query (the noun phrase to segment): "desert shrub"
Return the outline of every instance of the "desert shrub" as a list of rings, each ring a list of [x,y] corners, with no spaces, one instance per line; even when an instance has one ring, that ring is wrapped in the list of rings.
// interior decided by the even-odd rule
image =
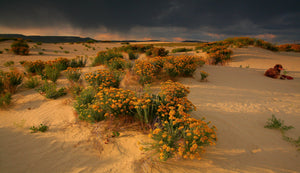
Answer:
[[[63,87],[57,90],[57,88],[55,84],[54,83],[50,83],[45,80],[45,82],[40,88],[36,89],[36,91],[43,95],[47,98],[52,99],[57,99],[59,97],[67,94],[66,91],[67,90]]]
[[[172,49],[172,53],[181,52],[186,52],[191,51],[194,49],[182,48],[174,48],[176,49]]]
[[[98,93],[97,94],[97,98],[95,102],[92,107],[93,107],[95,111],[99,112],[103,112],[103,115],[108,118],[110,118],[114,117],[119,118],[123,117],[132,119],[134,115],[134,111],[133,99],[135,99],[135,94],[133,91],[129,90],[125,90],[121,88],[106,88],[100,87],[100,89]]]
[[[0,51],[0,54],[4,53],[2,52],[4,51]]]
[[[37,45],[42,45],[42,42],[36,42]]]
[[[29,73],[34,74],[38,73],[36,74],[42,74],[42,72],[45,67],[45,63],[43,61],[39,60],[34,60],[36,61],[28,61],[20,62],[23,67],[24,67],[26,72]]]
[[[41,52],[38,52],[39,55],[43,55],[45,53]]]
[[[71,84],[67,89],[68,91],[72,96],[74,98],[76,98],[78,95],[79,97],[79,95],[83,90],[84,89],[81,85],[77,83],[75,83]]]
[[[161,57],[166,56],[167,56],[169,52],[168,50],[165,50],[165,48],[153,48],[152,51],[152,56],[163,56]]]
[[[133,60],[138,59],[138,54],[133,52],[134,51],[129,51],[128,54],[130,60]]]
[[[42,78],[51,80],[51,81],[55,83],[60,75],[60,70],[54,66],[48,65],[47,64],[43,72]]]
[[[22,39],[17,39],[19,40],[14,41],[11,46],[11,51],[16,54],[19,55],[28,55],[29,53],[29,46],[26,41]]]
[[[286,52],[291,51],[300,52],[300,45],[296,44],[283,44],[285,45],[281,45],[277,46],[278,50],[281,51],[288,51]]]
[[[70,60],[66,58],[59,57],[59,58],[54,59],[56,60],[50,60],[45,63],[49,66],[51,66],[59,70],[59,71],[66,70],[69,66]]]
[[[114,87],[118,88],[120,83],[120,75],[114,72],[102,69],[100,69],[95,72],[85,73],[85,80],[92,86],[96,88],[100,87],[98,86],[107,87]]]
[[[40,82],[38,78],[36,77],[30,77],[25,83],[24,81],[24,86],[27,88],[34,88],[38,86]]]
[[[65,70],[65,74],[67,78],[71,83],[78,82],[80,78],[81,74],[81,69],[79,68],[74,68],[68,67],[66,71]]]
[[[107,66],[108,66],[110,70],[124,70],[126,67],[127,61],[125,59],[121,58],[114,58],[112,59],[107,62]]]
[[[151,83],[155,78],[155,73],[157,70],[155,66],[150,62],[146,60],[137,60],[134,66],[134,70],[136,74],[140,77],[139,82],[142,85]]]
[[[64,53],[69,54],[67,53],[71,53],[68,51],[64,51]]]
[[[9,67],[13,65],[14,65],[14,61],[8,61],[3,64],[5,67]]]
[[[17,86],[19,86],[22,82],[24,77],[23,74],[20,73],[16,71],[12,71],[8,72],[4,72],[1,74],[3,79],[4,88],[10,92],[10,93],[14,94],[16,92]]]
[[[78,58],[71,59],[70,63],[70,67],[74,68],[81,67],[85,67],[87,62],[87,57],[83,58],[84,57],[76,57]]]
[[[164,58],[164,62],[163,67],[164,71],[171,77],[182,76],[192,76],[192,75],[199,65],[201,65],[201,61],[199,57],[189,56],[184,55],[182,56],[171,56]]]
[[[10,105],[12,98],[12,97],[11,93],[7,92],[5,93],[1,93],[0,91],[0,108],[5,107],[9,105]]]
[[[91,122],[95,122],[100,121],[105,119],[103,112],[101,110],[100,112],[95,110],[96,107],[93,107],[93,105],[96,99],[96,97],[95,97],[97,92],[96,91],[93,87],[88,87],[82,91],[78,97],[76,97],[76,101],[74,104],[74,108],[78,114],[78,117],[79,119]]]
[[[109,50],[107,51],[100,51],[97,56],[98,57],[95,57],[92,63],[92,66],[102,65],[107,63],[110,60],[114,58],[123,58],[122,54],[119,53],[113,50]]]
[[[177,82],[168,81],[163,83],[162,82],[161,92],[159,93],[160,103],[157,110],[157,114],[160,121],[157,121],[154,126],[154,130],[151,130],[149,137],[153,139],[156,142],[149,144],[147,149],[153,149],[160,153],[159,156],[160,160],[164,161],[174,156],[180,158],[180,157],[193,159],[196,158],[200,158],[200,155],[203,151],[203,147],[207,145],[214,145],[213,141],[217,139],[216,138],[215,127],[208,127],[209,123],[203,122],[204,119],[200,120],[195,119],[190,117],[190,114],[186,113],[194,109],[192,103],[187,99],[187,95],[189,92],[188,88]]]
[[[157,118],[158,116],[157,111],[160,104],[160,97],[157,95],[155,95],[146,93],[144,94],[135,100],[133,100],[133,102],[135,107],[136,115],[135,113],[135,118],[141,123],[142,127],[143,128],[145,128],[147,126],[151,128],[152,128],[153,124],[158,120]]]

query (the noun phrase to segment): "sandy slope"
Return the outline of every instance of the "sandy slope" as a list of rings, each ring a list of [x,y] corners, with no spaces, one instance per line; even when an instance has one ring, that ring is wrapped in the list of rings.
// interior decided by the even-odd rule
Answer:
[[[165,163],[151,163],[155,166],[151,169],[148,161],[143,160],[144,155],[139,151],[137,142],[147,140],[146,136],[134,131],[126,131],[126,128],[121,130],[121,137],[111,140],[109,144],[103,144],[102,133],[95,131],[99,126],[76,122],[69,95],[56,100],[48,100],[41,96],[33,90],[22,90],[13,96],[14,105],[8,110],[0,110],[0,172],[141,172],[145,171],[162,172],[300,172],[299,158],[300,154],[292,144],[282,140],[280,132],[263,127],[268,118],[273,114],[278,118],[285,120],[285,124],[296,127],[286,134],[297,139],[300,133],[300,54],[292,53],[276,53],[261,49],[251,47],[249,48],[234,49],[233,61],[226,66],[205,66],[199,69],[206,71],[210,74],[207,82],[199,82],[197,72],[194,78],[182,78],[178,80],[190,87],[191,92],[189,98],[199,109],[192,115],[199,118],[204,117],[218,127],[218,141],[216,146],[208,148],[201,161],[177,161],[171,160]],[[281,63],[295,79],[291,81],[267,78],[263,76],[264,70],[274,65],[276,63]],[[50,130],[43,134],[31,134],[28,128],[39,123],[49,124]],[[64,78],[57,82],[62,85],[66,82]],[[0,60],[4,61],[6,55],[2,54]],[[244,67],[249,65],[251,68],[239,68],[240,64]],[[95,68],[85,68],[86,72]]]

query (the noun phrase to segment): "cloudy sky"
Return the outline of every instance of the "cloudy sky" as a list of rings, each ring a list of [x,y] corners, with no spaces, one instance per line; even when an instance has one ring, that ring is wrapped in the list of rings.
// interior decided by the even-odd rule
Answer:
[[[90,37],[101,40],[113,40],[136,39],[142,40],[155,39],[171,41],[194,40],[199,40],[212,41],[237,36],[247,36],[259,38],[274,42],[295,41],[300,41],[300,0],[0,0],[0,33],[15,33],[29,35],[69,35],[86,37]]]

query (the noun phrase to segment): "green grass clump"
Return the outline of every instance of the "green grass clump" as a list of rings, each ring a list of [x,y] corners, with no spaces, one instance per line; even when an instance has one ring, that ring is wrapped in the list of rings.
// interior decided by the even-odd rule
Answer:
[[[63,87],[57,90],[57,88],[55,84],[54,83],[50,83],[45,80],[45,83],[39,88],[35,90],[38,92],[39,92],[47,98],[52,99],[57,99],[59,97],[67,94],[66,89]]]
[[[24,84],[24,85],[26,88],[30,88],[30,89],[34,88],[38,86],[40,82],[38,78],[36,77],[30,77]]]
[[[43,55],[45,53],[41,52],[38,52],[39,55]]]
[[[284,121],[280,119],[278,119],[274,116],[276,115],[272,115],[272,117],[273,118],[269,119],[268,120],[265,126],[264,126],[265,128],[274,129],[278,129],[283,132],[284,131],[290,130],[291,129],[295,127],[291,126],[288,126],[284,125]]]
[[[29,129],[33,131],[30,133],[35,133],[40,131],[41,132],[46,132],[49,128],[49,127],[43,124],[40,124],[40,125],[36,127],[36,126],[29,127],[31,128]]]
[[[84,57],[77,57],[73,59],[71,59],[70,63],[70,67],[74,68],[81,67],[85,67],[87,62],[87,57],[83,58]]]
[[[55,66],[46,65],[45,69],[44,70],[43,76],[41,77],[45,77],[43,78],[48,79],[55,83],[57,80],[60,74],[60,69],[53,67]]]

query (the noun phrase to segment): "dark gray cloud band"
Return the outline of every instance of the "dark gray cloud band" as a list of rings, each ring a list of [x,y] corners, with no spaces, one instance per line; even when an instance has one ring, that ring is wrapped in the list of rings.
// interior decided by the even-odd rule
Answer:
[[[206,33],[212,33],[221,36],[231,36],[250,35],[271,34],[276,35],[276,39],[289,39],[300,40],[299,30],[300,30],[300,0],[248,0],[244,1],[238,0],[223,1],[219,0],[136,0],[83,0],[26,0],[28,1],[19,0],[11,1],[1,0],[0,5],[0,25],[8,27],[17,28],[48,27],[59,26],[67,23],[72,27],[82,30],[82,32],[96,32],[100,27],[104,27],[107,32],[117,33],[123,35],[129,34],[134,35],[136,28],[143,28],[146,36],[153,37],[184,37],[188,39],[203,39]],[[177,32],[173,32],[174,28],[180,30]],[[143,34],[141,31],[136,34]],[[161,27],[161,31],[156,30]]]

